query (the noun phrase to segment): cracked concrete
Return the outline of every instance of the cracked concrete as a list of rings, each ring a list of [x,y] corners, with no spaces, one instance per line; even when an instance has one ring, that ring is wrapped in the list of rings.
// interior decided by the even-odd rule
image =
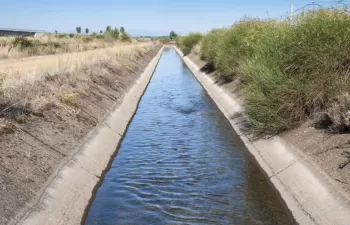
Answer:
[[[238,99],[231,93],[217,85],[211,77],[200,71],[199,67],[193,63],[191,59],[187,57],[183,57],[184,61],[193,73],[196,78],[202,85],[229,121],[236,132],[245,144],[247,148],[273,185],[290,211],[292,215],[299,224],[326,225],[346,225],[350,223],[350,206],[340,191],[333,186],[327,176],[317,167],[307,159],[311,156],[302,152],[278,136],[272,138],[255,140],[245,132],[240,119],[234,115],[244,115],[244,111]],[[183,56],[182,52],[176,48],[179,54]]]
[[[18,224],[35,225],[59,224],[66,225],[71,225],[80,224],[83,218],[85,210],[93,196],[93,192],[100,181],[103,174],[112,159],[133,115],[137,109],[138,103],[142,96],[152,76],[154,70],[160,58],[163,48],[162,48],[149,64],[143,73],[123,99],[123,102],[115,109],[110,114],[98,127],[93,134],[84,144],[81,149],[58,173],[55,179],[54,178],[43,194],[28,212],[22,218]]]

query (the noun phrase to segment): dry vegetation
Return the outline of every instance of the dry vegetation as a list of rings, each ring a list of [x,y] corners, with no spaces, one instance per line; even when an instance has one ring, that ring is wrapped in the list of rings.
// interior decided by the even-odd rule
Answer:
[[[101,76],[104,70],[117,70],[121,68],[127,68],[137,59],[155,47],[154,43],[144,43],[140,44],[124,45],[109,48],[77,53],[31,58],[23,61],[0,62],[1,67],[0,88],[0,118],[17,119],[31,113],[38,114],[52,103],[73,109],[77,104],[77,96],[89,94],[89,88],[96,78]],[[111,75],[102,78],[111,86],[116,85],[117,81]],[[11,69],[16,67],[16,70]]]
[[[41,37],[36,38],[32,37],[20,38],[22,37],[0,37],[0,59],[14,58],[18,58],[41,55],[59,54],[64,53],[74,52],[78,52],[114,46],[116,44],[120,44],[120,41],[115,40],[115,39],[102,36],[99,38],[101,36],[77,36],[69,37],[68,35],[60,36],[50,35],[46,35]]]
[[[122,101],[124,95],[133,84],[147,65],[157,53],[160,47],[157,43],[148,42],[143,43],[116,45],[112,47],[87,51],[25,58],[0,60],[0,172],[1,176],[0,189],[0,201],[4,204],[0,209],[0,224],[6,224],[25,208],[31,205],[31,202],[53,172],[57,170],[63,161],[68,160],[76,151],[90,131],[103,120],[105,115]]]

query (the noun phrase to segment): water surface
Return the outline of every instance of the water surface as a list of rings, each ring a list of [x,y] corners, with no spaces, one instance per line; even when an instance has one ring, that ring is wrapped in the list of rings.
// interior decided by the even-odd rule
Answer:
[[[86,225],[99,224],[212,224],[276,225],[291,224],[289,218],[266,179],[250,158],[248,152],[223,115],[183,62],[174,49],[166,49],[163,53],[150,83],[140,103],[137,111],[120,146],[119,151],[96,194],[85,221]]]

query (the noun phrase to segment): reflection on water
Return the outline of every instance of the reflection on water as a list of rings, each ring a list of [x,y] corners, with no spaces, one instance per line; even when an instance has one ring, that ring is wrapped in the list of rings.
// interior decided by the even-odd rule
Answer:
[[[152,79],[141,101],[136,114],[121,145],[118,153],[104,179],[89,210],[85,224],[198,224],[291,224],[286,213],[262,174],[249,158],[248,154],[239,138],[234,132],[226,119],[193,76],[181,59],[173,49],[165,49]]]

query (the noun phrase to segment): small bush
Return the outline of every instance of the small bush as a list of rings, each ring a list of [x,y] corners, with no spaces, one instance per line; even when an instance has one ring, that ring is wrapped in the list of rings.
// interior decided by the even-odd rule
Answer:
[[[63,46],[59,43],[57,42],[53,42],[51,41],[45,44],[41,44],[44,46],[46,46],[54,48],[60,48]]]
[[[75,35],[72,33],[70,33],[69,36],[71,38],[73,38]]]
[[[129,36],[130,35],[125,32],[122,32],[120,36],[121,40],[124,41],[131,41],[131,37]]]
[[[21,51],[22,50],[27,49],[33,47],[33,42],[24,37],[16,37],[12,42],[13,47],[19,47]]]
[[[65,34],[58,34],[59,35],[56,37],[60,38],[64,38],[68,36]]]
[[[189,54],[194,46],[199,43],[203,36],[202,34],[198,33],[190,33],[189,35],[181,37],[176,38],[176,41],[177,43],[180,47],[182,51],[185,55]]]
[[[82,39],[84,43],[88,43],[93,41],[93,38],[90,36],[83,36]]]
[[[100,34],[99,34],[95,36],[95,38],[100,39],[104,39],[105,38],[104,35]]]
[[[172,40],[168,37],[162,37],[155,39],[157,40],[164,44],[167,43],[168,43]]]
[[[69,91],[64,91],[66,92],[61,92],[59,95],[59,100],[63,103],[70,106],[77,106],[77,94],[73,92]]]

